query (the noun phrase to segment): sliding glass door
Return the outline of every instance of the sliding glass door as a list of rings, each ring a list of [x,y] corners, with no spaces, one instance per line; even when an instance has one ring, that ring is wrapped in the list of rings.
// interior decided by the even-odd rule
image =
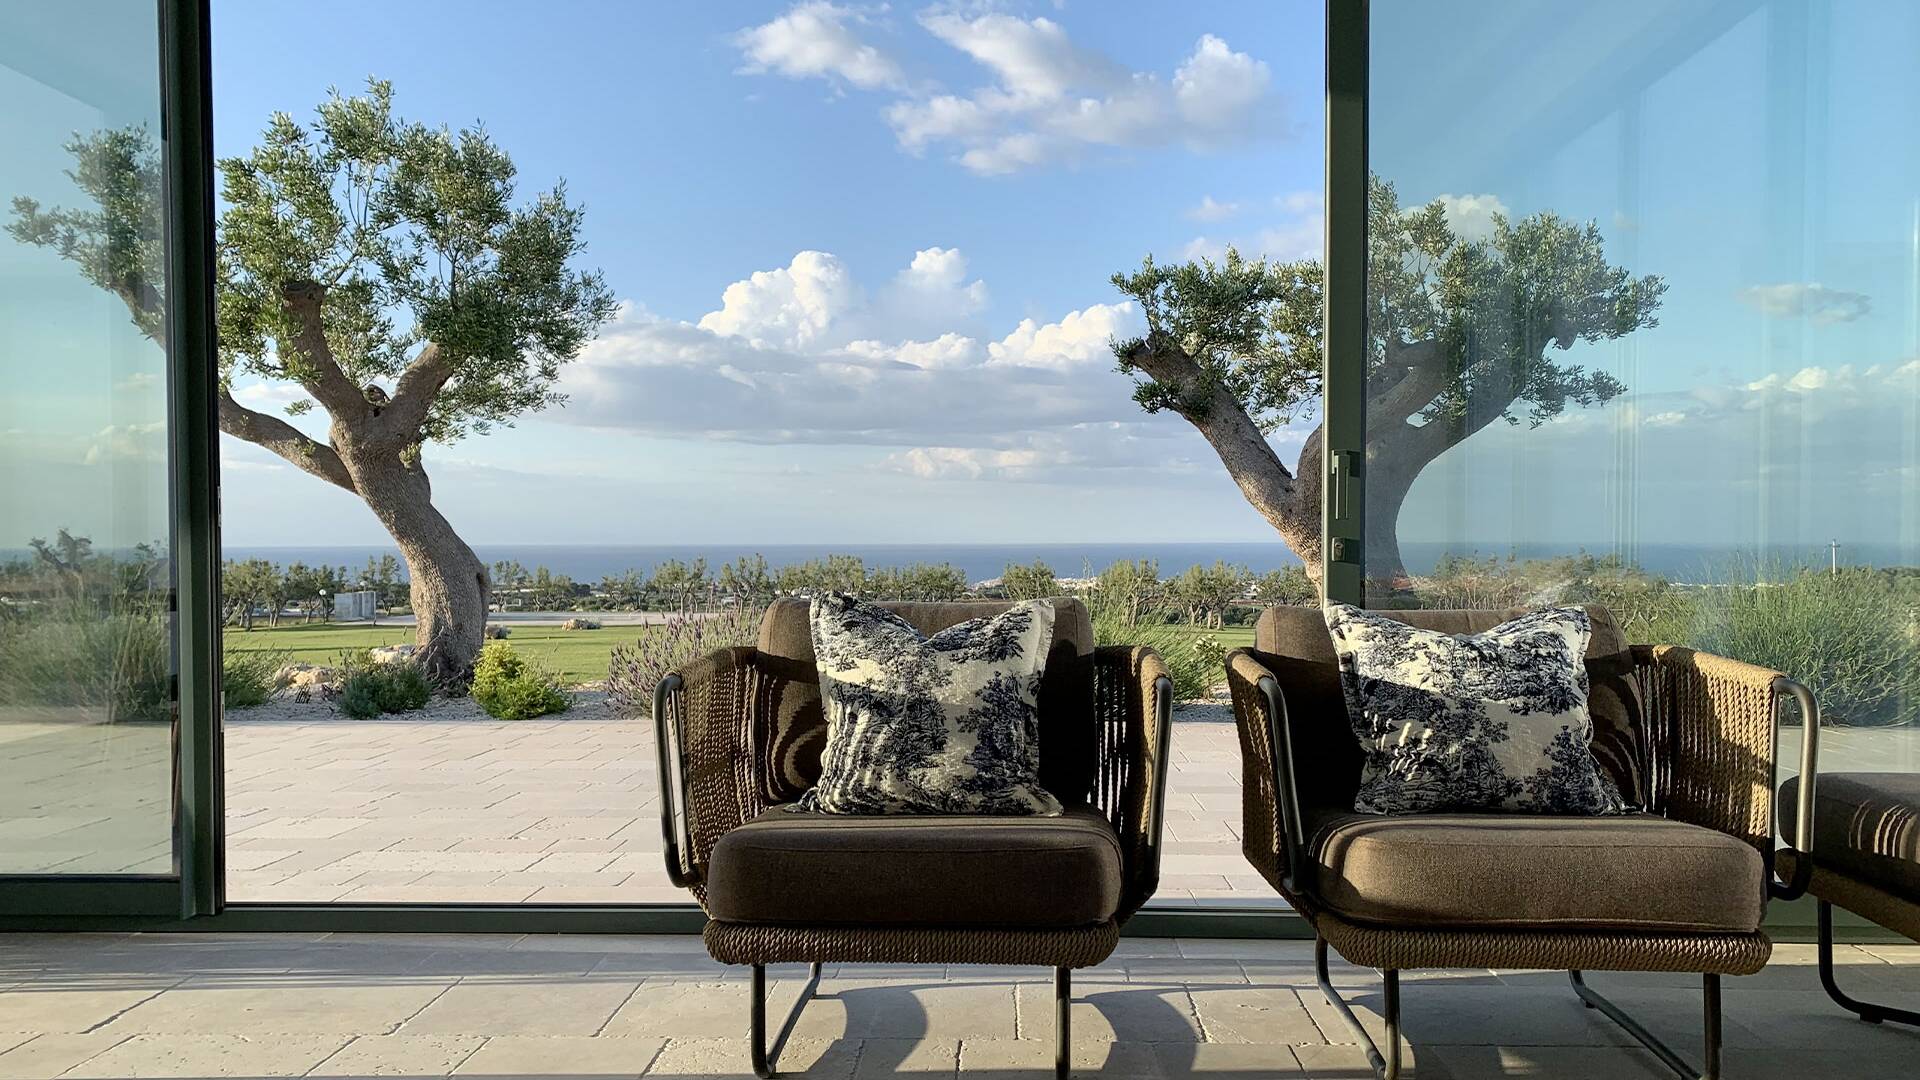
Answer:
[[[0,218],[0,528],[0,880],[0,913],[179,913],[182,867],[199,850],[186,835],[193,783],[180,764],[205,748],[210,716],[183,726],[181,686],[206,694],[182,628],[199,605],[178,603],[182,556],[197,540],[177,529],[182,403],[173,388],[182,322],[169,282],[178,230],[165,197],[172,164],[163,109],[162,19],[158,5],[96,2],[11,6],[0,17]],[[198,503],[211,506],[205,477]]]
[[[1824,756],[1836,770],[1913,770],[1920,759],[1920,360],[1920,140],[1909,121],[1920,107],[1920,9],[1892,2],[1447,3],[1377,0],[1371,5],[1368,331],[1365,368],[1366,590],[1374,605],[1472,607],[1599,601],[1618,612],[1632,640],[1689,644],[1783,670],[1811,684],[1836,728]]]

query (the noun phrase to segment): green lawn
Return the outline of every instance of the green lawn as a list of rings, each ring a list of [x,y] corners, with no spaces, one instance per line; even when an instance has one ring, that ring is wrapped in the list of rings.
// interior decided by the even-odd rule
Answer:
[[[279,650],[288,653],[291,661],[324,664],[335,662],[343,651],[414,642],[414,627],[404,625],[369,627],[363,625],[295,624],[272,628],[257,627],[250,632],[229,626],[225,632],[225,647],[231,651]],[[632,626],[587,630],[565,631],[556,626],[512,625],[508,642],[522,655],[537,660],[558,671],[565,683],[573,684],[605,679],[613,646],[636,640],[647,628]]]
[[[414,642],[414,628],[404,625],[369,627],[362,625],[290,624],[275,628],[257,627],[251,632],[228,626],[224,634],[228,651],[279,651],[287,653],[290,661],[324,664],[334,663],[343,651]],[[613,646],[636,641],[648,628],[631,626],[567,632],[556,626],[512,625],[509,641],[517,651],[558,671],[566,684],[604,680]],[[1251,627],[1232,627],[1211,631],[1177,625],[1168,629],[1191,634],[1211,633],[1230,649],[1252,645]]]

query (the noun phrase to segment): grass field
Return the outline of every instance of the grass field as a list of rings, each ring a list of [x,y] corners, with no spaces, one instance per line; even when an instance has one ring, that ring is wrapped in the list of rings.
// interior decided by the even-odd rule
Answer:
[[[413,626],[371,627],[362,625],[294,624],[273,628],[259,627],[249,632],[230,626],[225,633],[225,647],[231,651],[277,651],[287,653],[289,661],[331,665],[345,651],[414,642]],[[570,686],[606,678],[611,651],[616,644],[632,642],[650,629],[637,626],[614,627],[595,630],[565,631],[556,626],[513,625],[508,641],[521,655],[534,659],[557,671]],[[1188,633],[1211,633],[1231,649],[1252,644],[1251,627],[1231,627],[1213,632],[1184,627],[1169,628]]]

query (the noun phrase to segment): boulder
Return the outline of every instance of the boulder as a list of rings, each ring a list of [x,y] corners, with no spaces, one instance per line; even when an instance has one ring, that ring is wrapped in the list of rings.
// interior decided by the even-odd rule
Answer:
[[[332,685],[337,680],[337,672],[333,667],[303,663],[289,663],[281,667],[275,674],[274,683],[277,690],[288,691],[296,695],[317,693]]]
[[[488,624],[483,631],[484,638],[490,640],[504,640],[510,636],[510,628],[502,625],[494,624]]]
[[[602,624],[597,620],[581,617],[576,617],[567,619],[561,626],[561,630],[597,630],[602,628]]]
[[[376,664],[387,664],[411,662],[417,646],[410,644],[397,644],[388,646],[375,647],[368,650],[369,659]]]

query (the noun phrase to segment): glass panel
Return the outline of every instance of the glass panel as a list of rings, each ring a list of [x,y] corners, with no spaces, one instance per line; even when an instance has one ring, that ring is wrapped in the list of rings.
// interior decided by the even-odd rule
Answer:
[[[1896,2],[1690,4],[1375,0],[1372,66],[1372,362],[1369,397],[1367,570],[1373,604],[1485,607],[1589,600],[1611,605],[1635,641],[1687,643],[1778,669],[1812,684],[1834,726],[1823,764],[1834,771],[1920,768],[1920,655],[1914,614],[1920,603],[1920,141],[1907,121],[1920,106],[1920,8]]]
[[[558,18],[472,18],[472,4],[342,2],[320,21],[285,5],[216,0],[213,16],[217,153],[272,171],[287,162],[256,157],[277,112],[344,156],[317,162],[324,181],[265,215],[263,193],[227,172],[221,245],[241,275],[221,287],[223,330],[240,317],[272,347],[228,333],[233,403],[284,440],[222,436],[229,655],[268,675],[284,660],[330,668],[226,716],[229,898],[235,901],[687,903],[662,870],[651,730],[645,715],[662,661],[751,640],[770,596],[839,586],[877,597],[936,599],[1080,591],[1115,564],[1107,641],[1155,639],[1181,651],[1187,693],[1204,696],[1225,648],[1250,642],[1253,607],[1238,567],[1296,585],[1300,568],[1184,419],[1143,412],[1111,346],[1145,329],[1140,307],[1110,276],[1226,251],[1299,259],[1319,252],[1321,3],[1130,4],[1124,14],[1055,5],[587,4],[560,6]],[[515,166],[507,208],[527,208],[564,178],[564,205],[583,208],[565,274],[603,273],[582,293],[619,306],[562,311],[561,296],[485,310],[498,237],[428,235],[416,217],[430,204],[484,227],[495,176],[393,196],[431,163],[437,184],[471,164],[432,146],[442,125],[476,128]],[[508,633],[503,647],[555,670],[574,706],[536,719],[495,719],[471,696],[354,720],[338,662],[350,649],[426,644],[453,625],[470,657],[486,621]],[[1178,726],[1162,899],[1275,903],[1239,857],[1234,731],[1219,700]],[[278,292],[295,271],[328,282],[332,351],[347,392],[277,366]],[[436,334],[511,329],[469,348],[422,445],[373,438],[393,422],[404,372]],[[385,264],[372,253],[425,238],[423,264]],[[297,218],[316,227],[275,248],[260,227]],[[391,84],[391,131],[364,72]],[[369,204],[387,226],[377,240],[356,231]],[[354,467],[348,490],[331,467],[336,452]],[[322,109],[333,86],[360,104]]]
[[[163,267],[156,6],[102,2],[7,6],[0,19],[0,195],[7,203],[0,258],[0,533],[0,874],[170,874],[173,870],[170,589],[167,359],[162,342]]]

